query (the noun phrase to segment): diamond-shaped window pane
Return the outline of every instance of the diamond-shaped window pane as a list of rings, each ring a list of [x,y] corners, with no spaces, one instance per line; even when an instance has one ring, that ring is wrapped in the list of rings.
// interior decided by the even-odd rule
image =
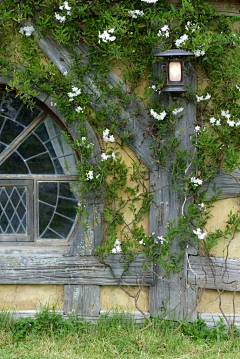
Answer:
[[[27,214],[26,195],[26,187],[24,186],[19,187],[11,186],[5,187],[0,187],[0,233],[7,234],[27,234],[26,212]]]

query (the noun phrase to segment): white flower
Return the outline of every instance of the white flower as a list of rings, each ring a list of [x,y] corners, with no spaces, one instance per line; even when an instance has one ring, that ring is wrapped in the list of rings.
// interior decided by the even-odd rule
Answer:
[[[63,22],[65,22],[66,18],[66,16],[62,16],[56,13],[55,14],[55,18],[62,23]]]
[[[56,105],[56,103],[52,102],[51,101],[51,106],[55,107]]]
[[[198,133],[200,131],[201,127],[199,126],[195,126],[195,132]]]
[[[102,41],[106,43],[106,42],[110,41],[113,41],[117,38],[114,36],[110,36],[109,32],[110,33],[113,33],[114,31],[114,29],[109,29],[111,30],[104,30],[104,31],[101,35],[100,31],[98,37],[100,37],[98,38],[103,40]],[[99,39],[99,43],[100,41]]]
[[[118,253],[122,252],[121,245],[120,241],[117,239],[114,244],[114,247],[111,251],[111,253]]]
[[[197,235],[199,240],[205,239],[203,238],[209,233],[207,232],[202,233],[200,228],[197,228],[197,230],[193,230],[193,233]]]
[[[96,179],[99,178],[100,174],[98,174],[97,176],[96,174]]]
[[[112,155],[111,155],[114,161],[116,161],[116,156],[114,152],[112,152]]]
[[[220,126],[221,124],[220,119],[218,119],[215,124],[216,126]]]
[[[202,100],[207,100],[211,98],[211,96],[208,92],[206,96],[205,97],[205,98],[202,96],[200,96],[196,95],[197,102],[204,101]]]
[[[71,10],[71,7],[69,6],[67,0],[66,2],[65,0],[64,5],[59,6],[60,11],[61,10],[65,10],[63,9],[67,10]]]
[[[193,51],[195,55],[195,57],[199,57],[205,55],[205,52],[207,51],[198,49]]]
[[[175,115],[176,115],[184,110],[184,108],[178,108],[174,110],[171,112]]]
[[[158,236],[158,239],[162,245],[164,242],[166,242],[166,238],[165,238],[162,236]]]
[[[237,85],[236,84],[236,88],[240,91],[240,87]]]
[[[180,39],[179,39],[175,41],[176,47],[178,47],[178,48],[182,46],[183,45],[185,45],[185,41],[189,40],[188,39],[188,36],[189,35],[185,34],[181,36]]]
[[[112,156],[108,155],[104,154],[106,153],[102,153],[101,156],[101,161],[105,161],[106,160],[110,157]]]
[[[90,172],[86,173],[87,179],[88,180],[92,180],[93,178],[93,171],[88,171]]]
[[[149,3],[155,3],[159,0],[141,0],[141,1]]]
[[[71,7],[69,6],[67,1],[65,1],[64,4],[66,10],[71,10]]]
[[[31,36],[31,35],[34,31],[34,27],[32,26],[24,26],[26,27],[21,27],[19,31],[19,34],[20,32],[23,36],[24,35],[28,37]]]
[[[239,119],[237,123],[235,123],[235,124],[237,128],[240,124],[240,122]]]
[[[165,36],[167,39],[169,36],[169,29],[168,25],[164,25],[159,31],[157,35],[157,36],[161,37],[159,36]]]
[[[221,110],[221,115],[226,118],[229,119],[230,119],[231,116],[228,109],[226,112],[225,110]]]
[[[193,26],[196,25],[191,22],[189,20],[185,26],[185,29],[188,30],[189,30],[189,29],[193,24]]]
[[[200,57],[201,55],[201,50],[196,50],[194,51],[195,57]]]
[[[213,116],[212,118],[209,119],[211,120],[209,120],[211,124],[213,124],[217,121],[216,120]]]
[[[227,122],[230,127],[234,127],[235,123],[235,122],[233,119],[232,121],[228,119]]]
[[[197,186],[202,185],[203,181],[202,180],[195,177],[191,177],[190,182],[191,180],[191,184],[192,182],[194,186]]]
[[[200,96],[200,98],[197,94],[196,96],[197,102],[199,102],[203,100],[204,100],[203,96]]]
[[[81,94],[81,89],[79,89],[76,87],[72,86],[72,91],[74,92],[69,92],[68,95],[69,99],[70,97],[69,101],[73,101],[73,98]]]
[[[82,107],[78,106],[75,110],[76,110],[76,112],[80,113],[81,111],[82,113],[84,109]]]
[[[153,88],[151,89],[156,90],[156,85],[153,85],[149,88]]]
[[[139,244],[141,245],[145,245],[144,241],[143,243],[143,238],[140,242],[139,240]]]
[[[128,14],[133,18],[137,18],[139,16],[143,16],[144,14],[144,12],[139,10],[135,10],[131,11],[128,11]]]
[[[115,139],[113,135],[110,135],[109,138],[109,142],[113,142],[111,143],[115,142]]]
[[[103,131],[103,138],[105,142],[113,142],[111,143],[115,142],[115,139],[113,135],[110,135],[109,137],[109,129],[107,129]]]
[[[66,71],[63,73],[66,77],[68,74],[68,72]]]
[[[164,110],[162,113],[158,114],[152,109],[151,108],[150,113],[154,118],[158,120],[163,120],[166,116],[167,114]]]
[[[203,203],[202,203],[198,205],[201,209],[201,210],[206,211],[206,205]]]

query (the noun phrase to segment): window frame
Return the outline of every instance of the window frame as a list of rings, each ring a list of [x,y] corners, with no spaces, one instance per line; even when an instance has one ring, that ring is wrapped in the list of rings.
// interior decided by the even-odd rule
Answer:
[[[20,235],[16,239],[16,235],[10,235],[0,234],[0,243],[5,244],[9,243],[12,244],[16,243],[27,244],[33,243],[38,244],[44,244],[48,245],[53,242],[56,245],[68,245],[72,235],[79,220],[78,217],[77,212],[71,229],[66,237],[62,239],[40,238],[38,235],[39,217],[38,204],[38,182],[48,181],[49,182],[66,182],[70,183],[76,181],[78,175],[54,174],[0,174],[0,184],[13,185],[26,183],[31,193],[28,196],[28,236]],[[49,116],[60,128],[60,129],[68,133],[70,139],[72,140],[72,137],[67,128],[59,118],[43,103],[36,98],[35,104],[41,109],[41,111],[38,116],[27,126],[24,129],[0,154],[0,163],[2,164],[23,142],[34,130],[39,125]],[[79,153],[73,148],[77,160],[80,159]],[[0,90],[5,92],[5,89],[0,84]],[[14,91],[9,92],[15,96]]]

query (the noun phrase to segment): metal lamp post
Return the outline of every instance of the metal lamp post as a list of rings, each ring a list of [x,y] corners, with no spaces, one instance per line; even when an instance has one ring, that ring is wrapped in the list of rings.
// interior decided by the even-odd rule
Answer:
[[[172,50],[167,50],[163,52],[157,53],[154,55],[157,57],[165,57],[166,59],[167,77],[167,84],[162,90],[163,92],[167,92],[171,93],[176,97],[178,93],[182,93],[186,91],[186,89],[184,86],[184,78],[183,74],[184,64],[184,57],[190,56],[194,56],[194,53],[191,53],[183,50],[177,49],[170,49]]]

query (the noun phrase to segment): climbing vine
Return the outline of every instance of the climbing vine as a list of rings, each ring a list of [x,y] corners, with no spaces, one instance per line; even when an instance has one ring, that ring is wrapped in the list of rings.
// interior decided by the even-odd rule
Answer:
[[[239,228],[239,220],[231,212],[226,230],[209,233],[204,229],[213,204],[219,197],[219,189],[209,202],[205,200],[204,184],[211,180],[221,169],[230,172],[240,165],[240,110],[239,31],[236,25],[239,21],[239,17],[219,15],[210,4],[201,0],[184,0],[178,8],[165,1],[129,0],[60,1],[44,0],[35,1],[3,0],[0,5],[0,75],[12,77],[7,91],[15,90],[18,96],[33,104],[37,91],[44,91],[53,97],[56,104],[68,121],[78,121],[79,138],[71,143],[80,154],[81,160],[78,165],[79,189],[82,199],[77,211],[83,215],[85,198],[94,191],[105,199],[105,233],[104,242],[96,251],[101,260],[114,253],[122,253],[131,262],[141,250],[146,259],[146,263],[157,262],[168,271],[179,271],[188,242],[201,243],[207,255],[217,243],[219,238],[232,236]],[[142,100],[152,121],[144,130],[152,139],[152,156],[158,165],[163,167],[169,164],[172,175],[172,184],[177,192],[181,193],[183,204],[182,210],[177,219],[169,223],[163,236],[153,233],[149,235],[143,225],[143,220],[148,213],[153,196],[149,189],[149,174],[145,167],[126,150],[126,146],[132,142],[132,134],[123,110],[131,108],[133,115],[140,115],[141,110],[132,104]],[[174,130],[182,114],[181,100],[176,103],[172,102],[166,107],[161,100],[161,91],[165,83],[165,73],[157,74],[153,69],[157,61],[153,51],[157,46],[162,51],[176,47],[195,53],[195,58],[189,60],[196,73],[199,83],[203,82],[202,90],[197,91],[189,87],[183,97],[197,106],[197,117],[192,141],[195,151],[182,150]],[[71,55],[71,67],[63,73],[41,53],[37,45],[38,39],[50,35],[61,45],[68,47]],[[84,122],[88,119],[95,130],[100,142],[101,154],[95,164],[91,159],[94,145],[88,141],[88,132]],[[111,86],[107,81],[109,69],[115,69],[123,81],[117,86]],[[177,237],[180,248],[178,253],[172,253],[171,246]],[[131,165],[124,162],[121,155],[125,151],[131,158]],[[77,43],[88,49],[83,56],[76,48]],[[122,130],[121,141],[115,134],[117,128]],[[129,213],[130,222],[126,218],[125,211]],[[91,82],[91,91],[86,90]]]

